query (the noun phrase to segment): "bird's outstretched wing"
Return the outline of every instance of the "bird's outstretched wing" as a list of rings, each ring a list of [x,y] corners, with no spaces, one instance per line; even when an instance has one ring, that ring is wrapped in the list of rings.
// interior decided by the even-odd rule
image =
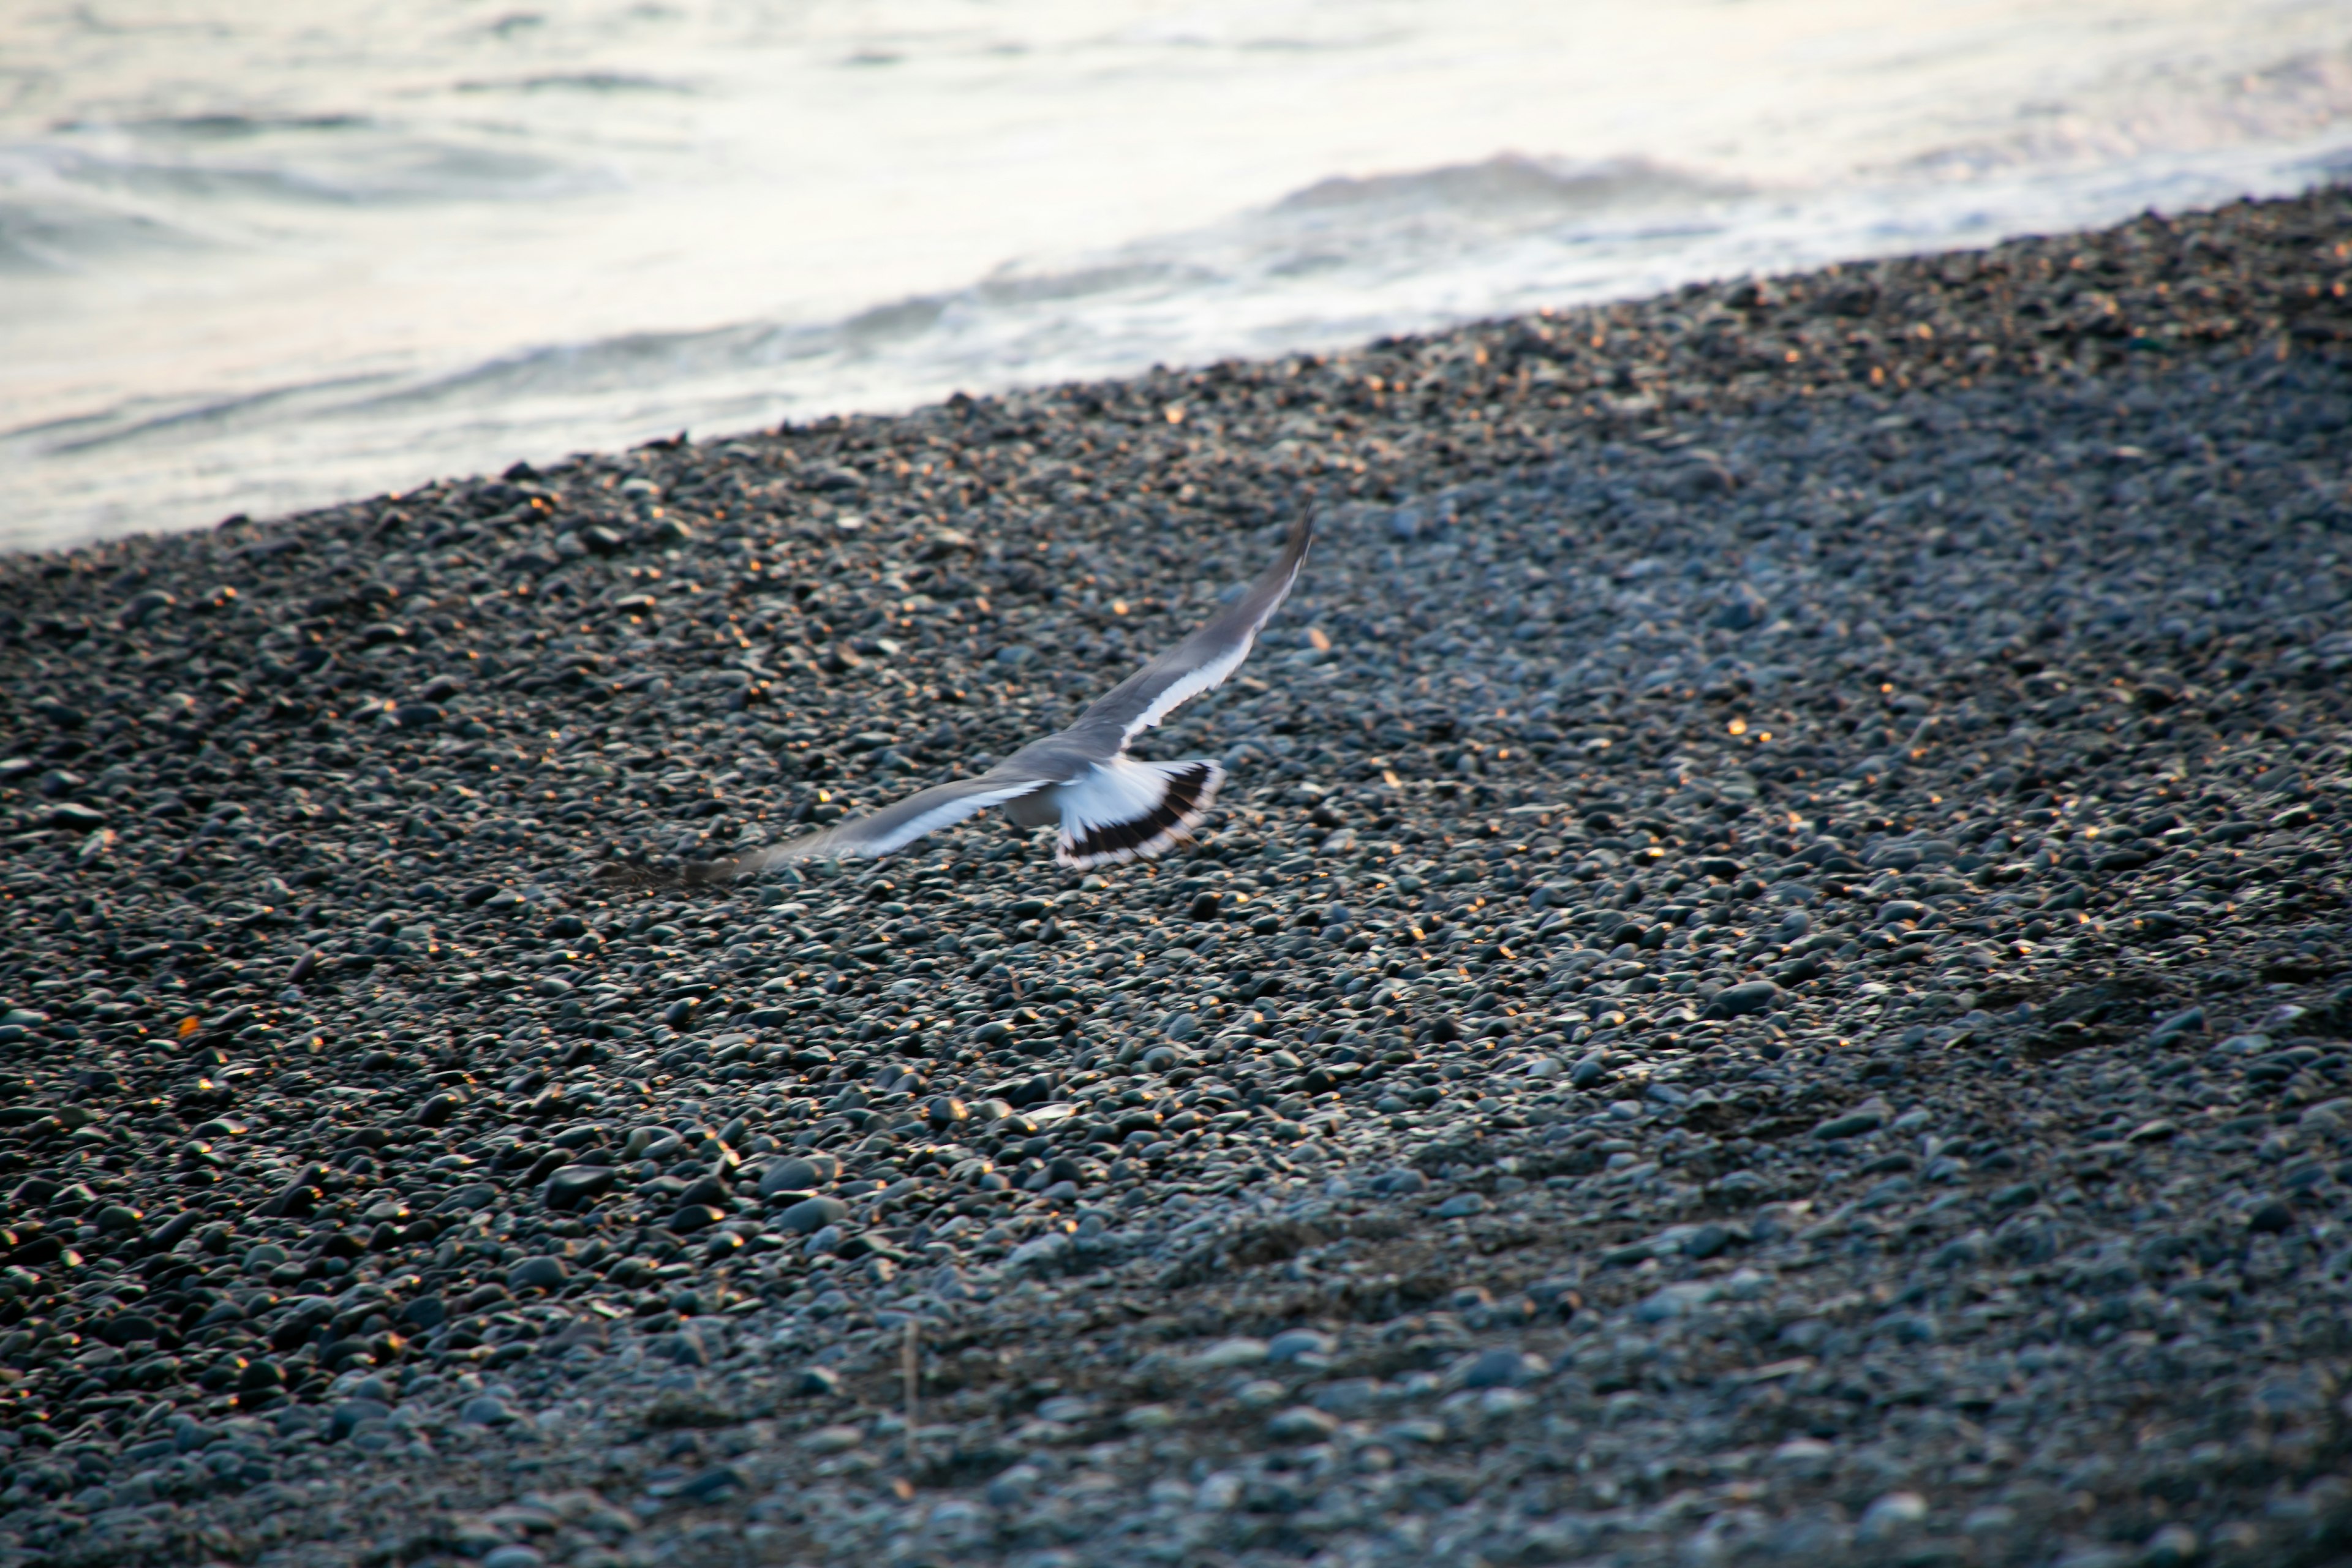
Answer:
[[[1053,781],[1041,776],[999,772],[927,788],[869,815],[844,821],[790,841],[714,860],[690,863],[672,872],[609,864],[598,873],[600,879],[632,886],[702,885],[757,873],[780,865],[814,858],[872,858],[890,854],[923,836],[965,819],[984,809],[1047,787]]]
[[[1199,821],[1223,774],[1213,763],[1192,763],[1120,773],[1108,771],[1133,735],[1156,724],[1179,704],[1223,682],[1246,658],[1257,635],[1289,592],[1303,563],[1313,533],[1311,518],[1296,525],[1280,557],[1234,605],[1097,700],[1068,730],[1034,743],[982,777],[934,786],[867,816],[782,844],[666,872],[611,864],[597,874],[605,882],[646,887],[719,882],[802,859],[882,856],[987,808],[1051,787],[1079,785],[1096,770],[1096,787],[1080,789],[1064,814],[1063,863],[1077,866],[1156,854]]]
[[[1255,637],[1287,595],[1303,564],[1312,535],[1311,516],[1297,523],[1281,555],[1230,608],[1158,657],[1091,705],[1066,734],[1097,744],[1115,740],[1113,753],[1139,731],[1155,726],[1178,705],[1223,683],[1246,658]]]

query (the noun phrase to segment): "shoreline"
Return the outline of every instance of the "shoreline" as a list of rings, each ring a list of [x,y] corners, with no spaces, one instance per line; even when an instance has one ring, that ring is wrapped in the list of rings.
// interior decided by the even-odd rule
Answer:
[[[602,455],[257,523],[0,558],[8,947],[0,956],[0,1181],[13,1193],[0,1305],[0,1565],[186,1560],[543,1563],[1116,1560],[1130,1542],[1211,1561],[2050,1561],[2069,1551],[2278,1562],[2345,1529],[2336,1289],[2352,1116],[2344,673],[2352,668],[2352,191],[1837,269],[1367,345]],[[985,818],[880,863],[689,895],[613,895],[588,879],[607,857],[664,863],[863,809],[1013,749],[1200,621],[1303,506],[1322,514],[1315,557],[1249,664],[1138,750],[1220,756],[1235,776],[1193,851],[1083,879]]]

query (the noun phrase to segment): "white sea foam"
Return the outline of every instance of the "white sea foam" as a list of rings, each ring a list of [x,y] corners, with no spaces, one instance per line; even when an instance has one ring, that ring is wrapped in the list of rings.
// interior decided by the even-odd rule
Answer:
[[[1581,0],[1537,9],[1499,0],[1209,0],[1180,11],[1145,0],[1031,0],[985,10],[946,0],[718,0],[661,7],[560,0],[498,15],[460,0],[320,0],[300,8],[158,0],[130,26],[63,6],[13,20],[12,58],[44,62],[0,96],[0,543],[30,544],[275,510],[691,428],[700,435],[829,412],[901,407],[945,395],[1312,346],[1846,258],[1971,244],[2305,185],[2352,173],[2352,47],[2339,8],[2299,0],[1987,0],[1965,10],[1831,0]]]

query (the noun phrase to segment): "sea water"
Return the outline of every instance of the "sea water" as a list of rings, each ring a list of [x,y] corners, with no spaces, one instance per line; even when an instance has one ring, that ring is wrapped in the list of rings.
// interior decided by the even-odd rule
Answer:
[[[946,395],[1313,347],[1837,259],[1970,245],[2305,186],[2352,173],[2352,9],[2338,0],[17,0],[0,8],[0,546],[205,524],[690,430],[701,437],[846,411],[901,409]]]

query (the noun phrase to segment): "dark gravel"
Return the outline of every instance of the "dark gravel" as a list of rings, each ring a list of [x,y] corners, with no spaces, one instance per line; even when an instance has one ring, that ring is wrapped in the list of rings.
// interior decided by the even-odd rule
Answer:
[[[1299,359],[1014,395],[459,481],[293,519],[0,563],[0,1563],[2321,1563],[2352,1552],[2347,1421],[2352,1131],[2345,673],[2352,668],[2352,194],[2336,192],[2091,235],[1717,289]],[[940,836],[903,859],[686,898],[611,898],[591,878],[607,858],[667,862],[825,820],[1009,751],[1198,619],[1302,507],[1324,513],[1316,558],[1259,657],[1151,749],[1223,755],[1236,777],[1196,852],[1082,879],[1000,824]]]

